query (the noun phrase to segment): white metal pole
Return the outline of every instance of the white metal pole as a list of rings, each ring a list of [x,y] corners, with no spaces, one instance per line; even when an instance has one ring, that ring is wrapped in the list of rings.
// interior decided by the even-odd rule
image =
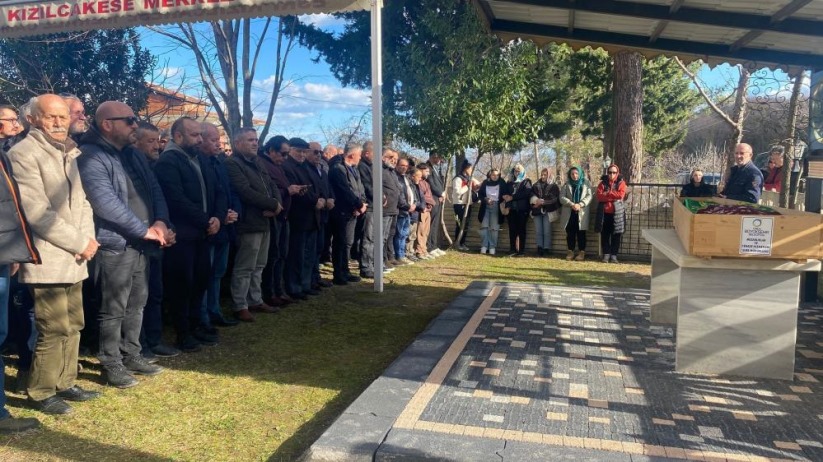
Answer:
[[[371,0],[371,51],[372,81],[372,117],[373,161],[372,165],[373,191],[374,281],[374,291],[379,293],[383,291],[383,235],[385,231],[383,227],[382,144],[382,15],[382,0]]]

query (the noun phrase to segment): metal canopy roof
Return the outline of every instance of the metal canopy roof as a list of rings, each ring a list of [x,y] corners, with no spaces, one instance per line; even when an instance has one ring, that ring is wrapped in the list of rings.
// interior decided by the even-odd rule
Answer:
[[[194,22],[249,17],[277,16],[370,9],[372,0],[0,0],[0,38],[5,38],[94,29],[117,28],[185,22]]]
[[[565,42],[576,48],[591,45],[609,50],[634,49],[648,56],[676,55],[687,61],[701,59],[711,64],[740,63],[752,68],[778,67],[823,69],[823,0],[487,0],[475,0],[491,31],[504,39],[524,38],[540,43]]]

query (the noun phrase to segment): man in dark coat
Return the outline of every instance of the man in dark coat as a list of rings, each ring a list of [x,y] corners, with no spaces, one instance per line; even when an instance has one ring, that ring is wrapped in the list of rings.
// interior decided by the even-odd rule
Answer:
[[[752,148],[749,144],[741,143],[736,146],[735,151],[735,157],[737,164],[731,168],[731,173],[723,191],[720,196],[725,198],[753,203],[758,203],[761,193],[764,181],[762,173],[752,162]]]
[[[136,140],[137,119],[129,106],[121,102],[107,100],[98,107],[92,128],[81,136],[81,155],[78,162],[85,191],[94,213],[96,236],[101,248],[92,264],[96,290],[100,304],[98,313],[99,357],[108,384],[120,388],[127,388],[139,384],[132,374],[155,375],[163,371],[162,367],[148,363],[142,356],[139,338],[142,326],[143,309],[148,295],[148,268],[147,255],[174,242],[174,232],[170,230],[168,210],[161,190],[143,155],[131,146]]]
[[[367,205],[367,210],[358,220],[355,233],[355,241],[359,243],[359,252],[358,250],[360,277],[370,278],[374,278],[374,245],[378,237],[374,236],[373,213],[374,194],[373,189],[373,145],[370,141],[363,144],[361,160],[358,165],[358,171],[364,191]],[[378,203],[382,203],[382,192],[378,192]]]
[[[188,117],[181,117],[171,126],[171,138],[155,167],[155,173],[165,194],[171,219],[176,229],[176,244],[166,250],[164,258],[164,279],[168,302],[175,312],[175,324],[179,348],[186,352],[200,351],[202,345],[215,345],[219,342],[216,330],[210,330],[203,326],[199,316],[211,269],[209,254],[208,238],[217,234],[228,209],[225,196],[214,173],[197,154],[199,146],[202,142],[202,127],[200,122]]]
[[[311,266],[311,277],[310,288],[316,290],[323,288],[331,287],[332,284],[327,281],[323,281],[320,276],[319,267],[326,240],[326,228],[329,227],[329,211],[333,209],[335,204],[334,196],[329,183],[328,165],[322,157],[322,151],[319,143],[312,142],[306,160],[304,164],[309,172],[311,178],[318,191],[319,196],[325,199],[325,207],[318,212],[319,216],[315,250],[313,254],[306,257],[312,259]]]
[[[427,181],[431,188],[431,193],[435,200],[435,204],[431,211],[431,226],[427,244],[429,255],[436,257],[440,256],[445,253],[440,249],[441,219],[443,205],[445,201],[445,181],[440,170],[443,163],[443,159],[438,153],[431,152],[427,163],[430,173]]]
[[[356,218],[366,212],[367,206],[364,190],[357,167],[360,161],[362,148],[354,144],[350,144],[345,147],[344,153],[340,156],[340,161],[331,163],[330,167],[329,182],[336,201],[334,209],[330,212],[333,229],[332,250],[332,260],[334,271],[333,283],[339,285],[345,285],[351,282],[360,282],[360,277],[350,274],[349,265],[350,251],[354,238]]]
[[[307,142],[299,138],[293,138],[289,140],[290,149],[289,156],[283,164],[283,169],[291,185],[301,185],[301,193],[292,196],[292,205],[289,212],[290,231],[289,242],[289,251],[286,264],[286,292],[292,299],[306,299],[308,295],[318,295],[319,291],[304,288],[307,282],[310,287],[311,266],[306,257],[307,249],[316,249],[316,236],[319,218],[317,212],[325,206],[325,200],[321,198],[304,164],[307,152],[310,148]]]

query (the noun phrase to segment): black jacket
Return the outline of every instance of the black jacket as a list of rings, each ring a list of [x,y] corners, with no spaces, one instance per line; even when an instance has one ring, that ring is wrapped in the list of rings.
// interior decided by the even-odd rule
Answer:
[[[392,167],[383,164],[383,174],[382,178],[383,194],[386,199],[386,206],[383,208],[384,216],[397,216],[400,210],[403,209],[407,211],[409,207],[405,192],[398,180],[397,175]]]
[[[443,178],[435,167],[431,162],[425,163],[428,165],[430,170],[430,174],[427,180],[431,188],[432,194],[435,198],[442,197],[445,192],[445,182]]]
[[[170,226],[170,218],[163,192],[144,155],[131,146],[126,146],[121,151],[104,139],[96,129],[92,128],[82,135],[80,148],[82,155],[78,157],[78,165],[87,199],[93,208],[96,237],[102,248],[115,251],[122,251],[129,245],[144,249],[155,249],[156,244],[148,242],[143,239],[148,229],[153,223],[145,223],[129,208],[128,185],[129,177],[133,183],[139,180],[144,184],[147,193],[153,221],[161,221]],[[130,178],[128,174],[129,169],[138,178]],[[126,163],[130,164],[127,171]]]
[[[478,198],[480,205],[478,215],[478,219],[481,223],[483,222],[488,205],[486,200],[487,196],[486,187],[490,185],[492,186],[497,185],[499,186],[499,195],[498,202],[493,205],[498,208],[503,195],[510,194],[509,186],[503,179],[499,178],[495,183],[487,179],[481,185],[478,191]],[[498,220],[499,224],[503,223],[505,219],[505,215],[498,213]]]
[[[335,207],[331,212],[342,215],[351,216],[355,210],[359,210],[366,201],[364,189],[359,174],[357,167],[349,167],[343,162],[338,162],[334,163],[330,163],[329,181],[335,198]]]
[[[680,197],[711,197],[715,195],[716,189],[712,186],[707,184],[701,179],[700,185],[695,186],[692,181],[684,185],[680,193]]]
[[[756,204],[759,200],[764,182],[763,176],[760,170],[751,161],[744,165],[732,167],[730,175],[723,192],[726,198],[735,200],[748,202]]]
[[[194,167],[190,164],[188,154],[171,140],[157,162],[154,172],[165,195],[171,221],[176,228],[177,240],[198,240],[207,238],[206,232],[210,218],[215,217],[221,221],[225,218],[228,207],[225,193],[220,186],[213,169],[204,163],[201,157],[195,156],[195,160],[199,163],[206,189],[206,211],[203,210],[201,186]]]
[[[34,245],[31,232],[19,199],[20,195],[17,184],[12,175],[11,165],[4,150],[0,150],[0,265],[5,265],[13,263],[40,263],[40,256]]]
[[[372,174],[373,168],[372,163],[364,158],[363,157],[357,167],[363,187],[368,208],[369,211],[373,210],[373,178]]]
[[[276,211],[281,203],[279,191],[269,175],[260,158],[256,155],[248,159],[238,153],[226,159],[226,167],[232,188],[236,191],[243,205],[243,213],[236,222],[237,233],[259,233],[269,231],[271,225],[270,218],[263,216],[264,211]]]
[[[560,190],[558,185],[554,183],[550,183],[539,180],[533,184],[532,191],[533,196],[544,200],[544,206],[536,208],[531,208],[531,212],[533,216],[543,215],[558,210],[560,207],[559,198],[560,194]]]
[[[532,194],[532,183],[530,179],[527,178],[520,182],[507,182],[508,194],[512,195],[512,200],[509,205],[512,211],[519,212],[529,212],[530,208],[529,202]]]
[[[317,191],[319,198],[328,199],[333,198],[328,181],[328,173],[322,169],[322,162],[320,172],[318,173],[317,167],[306,161],[303,164],[308,173],[315,191]],[[328,221],[328,208],[324,208],[316,212],[320,224],[326,224]]]
[[[292,196],[292,202],[289,213],[289,219],[292,232],[297,231],[312,231],[317,229],[316,203],[319,196],[308,171],[303,165],[290,156],[283,162],[283,169],[285,174],[291,185],[308,185],[310,186],[305,193]]]

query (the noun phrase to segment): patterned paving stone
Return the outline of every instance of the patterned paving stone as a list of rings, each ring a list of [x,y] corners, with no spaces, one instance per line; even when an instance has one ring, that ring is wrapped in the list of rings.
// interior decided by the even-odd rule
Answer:
[[[587,448],[621,452],[647,458],[676,457],[697,460],[823,460],[823,342],[818,339],[823,321],[823,306],[801,306],[800,326],[795,381],[783,381],[674,373],[674,349],[677,341],[671,329],[649,325],[648,291],[559,287],[506,284],[470,335],[440,384],[427,389],[431,398],[418,403],[417,421],[431,423],[427,431],[445,431],[525,442],[539,442],[572,448]]]

